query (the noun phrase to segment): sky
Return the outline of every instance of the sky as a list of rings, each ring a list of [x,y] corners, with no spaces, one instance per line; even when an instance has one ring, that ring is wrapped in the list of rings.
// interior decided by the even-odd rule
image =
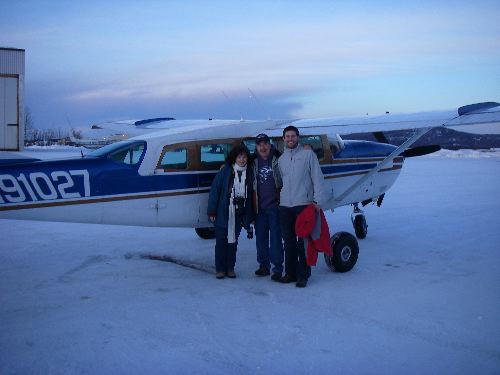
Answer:
[[[25,105],[29,108],[35,128],[76,127],[107,120],[163,117],[188,118],[253,119],[306,118],[448,109],[483,101],[500,101],[500,1],[330,1],[114,1],[83,1],[0,1],[0,46],[26,49]]]

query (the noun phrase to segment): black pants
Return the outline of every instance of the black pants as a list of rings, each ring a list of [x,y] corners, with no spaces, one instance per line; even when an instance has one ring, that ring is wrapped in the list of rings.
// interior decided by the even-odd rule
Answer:
[[[236,255],[238,242],[238,238],[241,231],[242,227],[238,219],[236,223],[235,233],[236,243],[228,243],[228,228],[221,227],[217,226],[215,228],[216,239],[215,248],[215,260],[216,272],[227,272],[234,271],[236,259]]]
[[[281,206],[279,207],[281,231],[284,242],[285,258],[285,273],[299,280],[307,280],[311,274],[311,268],[307,264],[304,243],[303,239],[296,236],[295,227],[296,218],[306,206],[302,206],[287,207]]]

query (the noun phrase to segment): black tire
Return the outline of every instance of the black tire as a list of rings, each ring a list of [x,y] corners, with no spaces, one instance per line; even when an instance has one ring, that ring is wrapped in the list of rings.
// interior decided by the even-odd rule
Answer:
[[[355,230],[356,236],[356,237],[360,239],[364,239],[365,238],[367,234],[367,230],[368,226],[364,215],[357,215],[355,218],[353,225]]]
[[[358,243],[355,237],[351,234],[347,232],[338,232],[331,237],[331,245],[333,252],[333,256],[331,257],[324,253],[325,262],[330,270],[336,272],[347,272],[351,270],[357,262],[359,251]]]
[[[198,236],[203,239],[214,239],[215,237],[215,228],[213,227],[206,227],[204,228],[195,228],[195,230]]]

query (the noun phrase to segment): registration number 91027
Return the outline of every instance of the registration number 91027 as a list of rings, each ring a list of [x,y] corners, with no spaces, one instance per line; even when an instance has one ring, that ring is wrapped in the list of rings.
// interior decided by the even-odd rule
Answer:
[[[19,203],[29,201],[34,201],[62,199],[70,199],[86,197],[90,197],[90,182],[88,170],[71,170],[67,171],[54,171],[48,174],[42,172],[20,173],[17,177],[10,174],[0,174],[0,203]]]

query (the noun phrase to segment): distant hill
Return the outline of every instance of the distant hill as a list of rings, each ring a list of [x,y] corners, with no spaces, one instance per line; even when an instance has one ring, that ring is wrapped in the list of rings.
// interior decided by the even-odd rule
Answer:
[[[500,148],[500,135],[494,134],[485,135],[471,134],[444,128],[436,128],[432,130],[413,145],[416,146],[438,144],[443,148],[452,150],[461,149],[479,149]],[[403,130],[399,131],[395,131],[383,132],[390,144],[400,145],[413,134],[413,130]],[[370,133],[356,133],[341,137],[345,139],[364,140],[374,141],[375,137]]]

